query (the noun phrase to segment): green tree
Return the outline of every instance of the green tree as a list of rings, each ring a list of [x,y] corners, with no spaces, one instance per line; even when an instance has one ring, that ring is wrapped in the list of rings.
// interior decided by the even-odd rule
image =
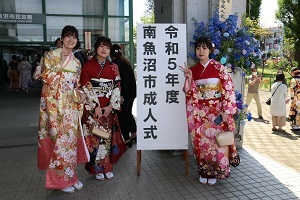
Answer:
[[[260,13],[260,9],[262,1],[263,0],[247,0],[246,13],[247,17],[250,17],[250,19],[255,19],[256,21],[259,17]]]
[[[294,58],[299,64],[300,62],[300,11],[300,5],[298,0],[278,0],[278,9],[276,12],[276,18],[282,22],[283,24],[284,34],[286,39],[290,39],[289,42],[294,42],[294,45],[289,46],[294,48]]]

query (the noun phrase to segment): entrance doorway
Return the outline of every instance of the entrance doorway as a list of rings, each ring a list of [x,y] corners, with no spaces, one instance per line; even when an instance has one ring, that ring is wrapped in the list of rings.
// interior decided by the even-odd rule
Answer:
[[[31,64],[33,68],[32,73],[36,67],[35,62],[36,60],[38,55],[42,55],[43,48],[44,49],[50,49],[50,45],[46,45],[28,44],[9,44],[7,45],[0,45],[0,92],[2,92],[8,89],[10,89],[10,81],[8,77],[8,73],[9,63],[12,59],[12,56],[15,55],[19,61],[21,59],[23,55],[27,55]]]

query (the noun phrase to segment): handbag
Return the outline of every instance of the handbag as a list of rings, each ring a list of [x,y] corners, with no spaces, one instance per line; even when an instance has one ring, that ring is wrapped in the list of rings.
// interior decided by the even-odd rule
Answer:
[[[81,99],[80,93],[78,89],[73,89],[72,94],[73,101],[76,103],[79,103]]]
[[[271,98],[267,98],[269,99],[265,102],[268,106],[269,105],[271,104]]]
[[[275,93],[276,91],[282,83],[276,88],[276,89],[270,98],[269,97],[265,103],[268,105],[272,104],[271,103],[271,99]]]
[[[104,125],[100,125],[97,123],[92,123],[90,127],[89,132],[94,135],[95,135],[104,139],[108,139],[110,137],[111,131],[112,130],[108,129],[108,124],[107,122],[107,127],[102,126]]]
[[[223,147],[223,146],[227,146],[232,144],[234,140],[233,132],[227,131],[225,132],[221,132],[216,135],[216,138],[218,146]]]

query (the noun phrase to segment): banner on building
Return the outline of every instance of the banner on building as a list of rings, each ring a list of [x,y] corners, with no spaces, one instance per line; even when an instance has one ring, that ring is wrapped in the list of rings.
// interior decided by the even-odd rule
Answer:
[[[10,13],[0,12],[0,23],[10,23],[27,24],[45,24],[46,22],[46,16],[43,14],[22,13]]]
[[[137,116],[138,137],[137,142],[137,150],[188,149],[188,131],[185,104],[185,95],[183,91],[183,87],[185,79],[184,74],[179,68],[178,65],[184,66],[187,58],[186,31],[186,24],[139,24],[137,27]]]
[[[226,20],[229,16],[230,14],[231,16],[232,8],[232,0],[220,0],[219,3],[219,17],[220,21],[225,21],[225,18]]]
[[[91,50],[91,32],[85,32],[85,49],[90,50]]]

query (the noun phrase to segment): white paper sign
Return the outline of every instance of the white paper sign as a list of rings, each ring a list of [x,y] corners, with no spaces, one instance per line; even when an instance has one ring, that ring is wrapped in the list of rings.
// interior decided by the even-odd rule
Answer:
[[[147,150],[188,149],[188,133],[186,112],[185,105],[185,95],[183,91],[183,87],[185,78],[183,73],[178,67],[178,65],[183,66],[187,59],[186,28],[186,24],[139,24],[137,27],[137,114],[137,132],[138,136],[137,143],[137,150]]]

